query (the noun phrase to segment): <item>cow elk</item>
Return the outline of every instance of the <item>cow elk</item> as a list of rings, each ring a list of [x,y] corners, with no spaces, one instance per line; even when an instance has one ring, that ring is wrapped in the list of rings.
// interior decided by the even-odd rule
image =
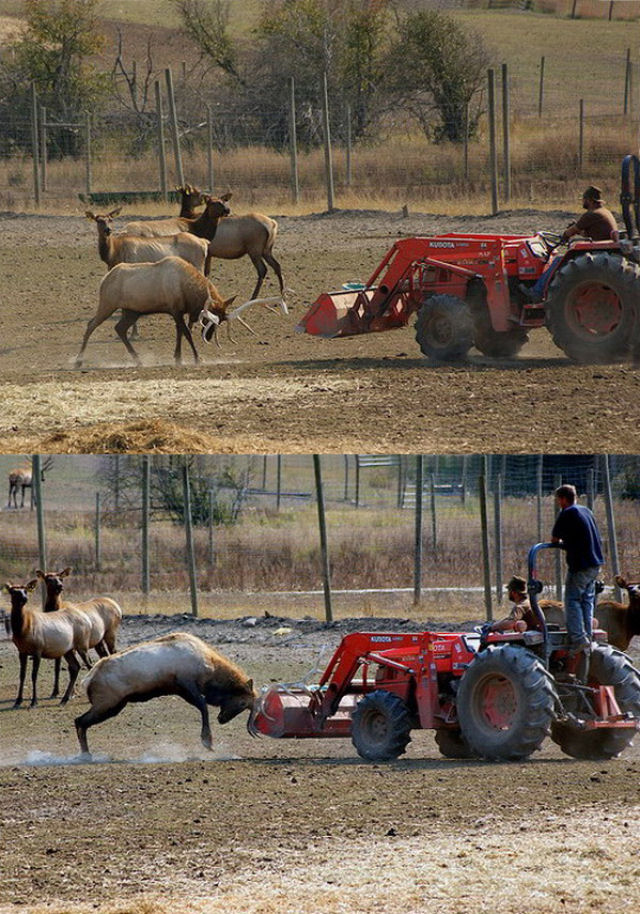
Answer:
[[[190,219],[175,217],[160,220],[138,221],[127,223],[124,228],[124,234],[140,237],[149,237],[168,236],[184,231],[209,241],[213,238],[217,230],[219,221],[231,213],[226,201],[232,195],[228,194],[219,198],[203,195],[202,199],[205,203],[205,209],[199,214]]]
[[[31,465],[25,465],[21,467],[13,470],[9,474],[9,494],[7,507],[11,508],[13,500],[13,507],[18,509],[17,499],[18,491],[21,491],[21,499],[20,508],[24,508],[25,492],[29,488],[30,496],[30,508],[33,509],[35,504],[32,469]],[[44,482],[46,472],[50,469],[53,464],[53,457],[48,457],[41,463],[40,474],[40,481]]]
[[[37,705],[37,680],[41,659],[55,659],[64,657],[67,662],[69,673],[69,683],[60,704],[66,704],[72,694],[80,667],[76,651],[89,670],[91,666],[88,656],[91,623],[88,617],[80,611],[69,609],[53,614],[45,614],[40,611],[27,609],[28,595],[39,584],[36,577],[23,586],[5,585],[11,600],[11,627],[12,639],[19,653],[20,669],[19,686],[14,708],[18,708],[22,704],[28,657],[33,657],[31,707]]]
[[[93,648],[100,657],[108,656],[116,651],[117,634],[122,620],[122,610],[116,601],[108,597],[95,597],[87,601],[73,602],[63,599],[64,580],[71,572],[71,568],[67,567],[60,571],[54,572],[44,572],[38,569],[35,574],[44,583],[46,594],[43,610],[46,614],[69,609],[78,610],[89,618],[91,625],[89,648]],[[58,696],[59,686],[60,658],[55,661],[54,687],[51,697]]]
[[[87,736],[88,728],[115,716],[130,702],[145,702],[153,698],[168,695],[177,695],[198,709],[201,715],[201,740],[206,749],[211,749],[212,741],[207,705],[219,707],[218,722],[223,725],[245,710],[252,712],[256,698],[252,680],[239,668],[195,636],[185,633],[171,633],[148,642],[137,645],[99,661],[84,680],[91,708],[74,720],[82,754],[89,755]]]

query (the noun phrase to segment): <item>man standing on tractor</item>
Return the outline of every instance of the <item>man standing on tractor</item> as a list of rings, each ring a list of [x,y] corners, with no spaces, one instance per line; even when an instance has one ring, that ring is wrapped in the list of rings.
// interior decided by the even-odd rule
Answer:
[[[574,486],[565,484],[556,489],[555,496],[560,512],[552,529],[551,542],[559,544],[566,552],[567,569],[564,598],[566,624],[570,639],[570,649],[573,654],[582,654],[577,672],[578,678],[585,680],[588,672],[592,640],[592,630],[596,591],[595,582],[604,560],[601,539],[594,516],[588,508],[577,504],[577,492]]]
[[[560,244],[566,243],[571,238],[577,235],[588,238],[594,241],[605,241],[618,240],[618,228],[615,218],[610,210],[605,207],[600,188],[590,185],[584,191],[582,205],[586,212],[578,219],[570,223],[560,237]],[[538,302],[542,300],[544,290],[552,279],[553,273],[562,261],[562,256],[552,256],[543,272],[534,284],[530,287],[520,284],[520,290],[527,299],[533,302]]]
[[[508,599],[514,604],[509,614],[502,619],[486,625],[483,633],[495,632],[535,630],[540,629],[540,622],[531,607],[527,592],[527,583],[523,577],[513,576],[507,584]]]

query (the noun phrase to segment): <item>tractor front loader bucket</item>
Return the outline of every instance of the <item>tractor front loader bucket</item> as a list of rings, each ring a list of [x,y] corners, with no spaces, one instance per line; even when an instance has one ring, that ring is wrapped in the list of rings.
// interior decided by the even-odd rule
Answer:
[[[399,294],[390,295],[388,291],[373,287],[364,287],[356,290],[351,289],[321,294],[304,315],[296,329],[297,331],[327,338],[343,337],[395,329],[406,325],[409,315],[407,308],[406,296]]]
[[[304,738],[345,737],[351,733],[351,714],[355,706],[356,697],[352,695],[344,696],[336,712],[329,719],[321,711],[322,691],[310,688],[274,686],[266,690],[259,698],[251,719],[250,728],[253,733],[269,736],[273,738]]]

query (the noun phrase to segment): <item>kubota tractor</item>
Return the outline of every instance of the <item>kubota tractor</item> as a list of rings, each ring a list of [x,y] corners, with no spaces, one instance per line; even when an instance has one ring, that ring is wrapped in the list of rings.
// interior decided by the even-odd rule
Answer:
[[[415,313],[416,339],[425,355],[441,362],[463,360],[472,346],[489,357],[513,357],[528,339],[528,330],[547,325],[556,345],[576,362],[606,362],[622,360],[629,355],[636,332],[636,306],[640,304],[640,170],[637,156],[627,156],[623,161],[621,203],[626,229],[616,240],[596,242],[575,236],[561,248],[561,236],[541,231],[533,236],[509,235],[450,234],[397,240],[365,284],[349,283],[340,291],[321,294],[305,313],[297,329],[302,332],[333,338],[405,327]],[[551,256],[562,258],[560,266],[549,274],[540,302],[532,303],[525,292],[545,272]]]
[[[596,630],[586,683],[577,678],[577,658],[570,653],[568,632],[547,624],[537,602],[541,587],[535,567],[538,550],[559,547],[543,542],[530,548],[528,594],[540,624],[537,630],[491,634],[434,632],[404,633],[354,633],[343,637],[318,684],[276,685],[263,690],[249,724],[252,732],[279,738],[311,738],[350,737],[359,755],[367,760],[391,760],[405,752],[413,729],[435,729],[435,742],[444,756],[452,758],[524,759],[540,748],[548,734],[571,757],[586,759],[609,759],[630,745],[640,724],[640,677],[627,656],[608,645],[605,631]]]

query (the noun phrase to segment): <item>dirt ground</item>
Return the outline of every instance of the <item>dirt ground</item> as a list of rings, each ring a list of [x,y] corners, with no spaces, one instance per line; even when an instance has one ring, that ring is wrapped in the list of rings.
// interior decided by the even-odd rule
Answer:
[[[72,364],[88,319],[93,314],[104,266],[98,259],[95,226],[80,215],[0,214],[1,337],[0,390],[4,405],[0,426],[4,452],[192,451],[225,452],[511,452],[638,452],[639,445],[640,372],[627,365],[586,367],[573,365],[552,343],[546,329],[535,330],[518,357],[499,364],[472,351],[468,364],[452,367],[431,364],[420,355],[412,325],[403,330],[341,340],[323,340],[294,332],[306,306],[320,294],[353,279],[366,280],[395,238],[448,231],[525,232],[562,229],[573,214],[523,211],[482,218],[372,212],[349,212],[281,218],[275,251],[283,266],[292,313],[285,317],[254,309],[248,319],[258,336],[238,327],[235,344],[222,336],[222,349],[198,341],[203,362],[178,369],[172,363],[174,328],[167,316],[143,321],[139,349],[145,367],[133,368],[110,320],[89,341],[85,370],[76,371]],[[215,261],[213,278],[225,297],[238,292],[240,302],[250,296],[255,274],[247,258],[239,261]],[[264,290],[271,295],[278,289],[272,278]]]
[[[45,697],[37,708],[13,710],[18,664],[12,643],[0,640],[0,873],[0,912],[98,912],[142,914],[178,912],[238,912],[262,914],[395,911],[413,914],[430,910],[452,914],[473,911],[507,914],[572,912],[614,914],[634,903],[640,872],[640,741],[611,763],[578,762],[562,755],[550,740],[529,762],[515,764],[451,761],[441,757],[429,732],[416,732],[405,757],[389,764],[368,764],[359,759],[349,740],[252,740],[240,718],[222,728],[214,723],[214,752],[208,753],[199,744],[199,714],[178,699],[166,698],[127,708],[119,717],[88,731],[94,762],[80,762],[72,719],[87,705],[81,693],[65,708]],[[125,617],[122,645],[178,629],[194,632],[244,667],[259,687],[274,681],[296,681],[315,667],[320,649],[326,650],[321,668],[345,630],[398,628],[399,619],[343,620],[328,627],[310,619],[246,617],[229,620],[196,620],[184,616]],[[40,694],[49,695],[52,665],[43,664]],[[629,650],[636,665],[640,660],[638,639]]]

